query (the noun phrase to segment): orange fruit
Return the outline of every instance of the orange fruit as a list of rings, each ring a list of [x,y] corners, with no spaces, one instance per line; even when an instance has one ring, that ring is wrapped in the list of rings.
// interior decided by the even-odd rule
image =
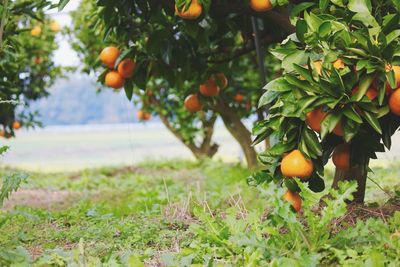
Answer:
[[[104,65],[108,66],[109,68],[113,69],[116,61],[120,54],[120,50],[116,47],[111,46],[109,47],[104,48],[100,54],[100,59]]]
[[[202,95],[209,97],[217,96],[219,94],[220,90],[215,80],[213,79],[209,79],[199,86],[199,90]]]
[[[320,132],[321,130],[321,124],[325,117],[326,117],[327,113],[323,112],[322,109],[323,108],[319,108],[306,114],[306,122],[309,127],[313,130],[317,132]]]
[[[244,98],[244,96],[242,94],[238,93],[237,93],[234,98],[234,100],[238,103],[239,103],[243,102]]]
[[[147,89],[146,94],[148,97],[153,97],[154,96],[154,92],[152,90],[148,90]]]
[[[122,88],[123,87],[125,82],[123,77],[116,71],[111,71],[107,73],[105,77],[105,84],[110,87],[116,89]]]
[[[184,102],[184,105],[187,110],[191,112],[197,112],[201,110],[202,110],[203,107],[198,98],[197,94],[192,94],[187,96]]]
[[[146,121],[150,120],[151,116],[151,113],[141,110],[137,111],[137,116],[138,120],[142,121]]]
[[[338,58],[340,59],[338,59],[335,61],[333,63],[334,68],[338,69],[342,69],[345,68],[345,65],[342,59]]]
[[[350,147],[348,144],[344,143],[345,144],[338,145],[334,150],[332,157],[333,162],[336,167],[341,170],[348,170],[350,167]]]
[[[31,35],[35,37],[37,37],[41,35],[42,30],[40,26],[34,26],[31,31]]]
[[[378,95],[378,93],[377,89],[371,86],[367,91],[365,94],[372,102]],[[352,91],[352,95],[356,94],[359,88],[358,87],[357,85]]]
[[[50,25],[50,27],[51,31],[55,32],[59,32],[61,29],[61,27],[59,23],[55,21],[52,21]]]
[[[258,12],[268,11],[269,10],[273,8],[272,3],[271,4],[270,0],[250,0],[250,5],[252,9]]]
[[[392,113],[393,113],[400,116],[400,88],[398,89],[396,89],[391,95],[389,99],[389,107]]]
[[[118,66],[118,73],[124,78],[128,78],[132,77],[135,69],[135,63],[133,60],[129,59],[125,59],[121,61]]]
[[[18,121],[14,121],[12,124],[12,128],[15,130],[17,130],[21,128],[22,126],[20,122]]]
[[[301,208],[302,201],[300,196],[297,192],[287,191],[286,191],[283,197],[283,199],[289,202],[296,211],[297,212],[299,212]]]
[[[309,178],[312,174],[314,170],[314,166],[312,161],[305,158],[301,151],[299,150],[294,150],[291,152],[282,159],[281,166],[281,171],[284,176],[289,177],[297,177],[301,179],[305,179]]]
[[[217,82],[217,84],[222,88],[220,89],[225,89],[228,85],[228,80],[226,76],[222,73],[218,73],[214,75],[215,79]]]
[[[385,69],[387,72],[393,69],[394,73],[396,84],[395,88],[393,88],[394,89],[400,88],[400,66],[395,66],[397,65],[392,66],[388,64],[385,65]],[[386,83],[386,94],[388,94],[392,93],[392,89],[387,81]]]
[[[202,11],[202,5],[197,1],[199,0],[193,0],[188,8],[186,5],[179,11],[177,6],[175,6],[175,10],[177,15],[182,18],[192,20],[196,19],[201,15]]]
[[[33,62],[36,64],[41,64],[43,61],[44,60],[40,57],[34,57]]]
[[[0,137],[5,137],[6,133],[5,130],[0,130]]]
[[[340,120],[334,129],[333,128],[333,133],[338,136],[341,137],[345,136],[344,135],[344,132],[341,121]]]

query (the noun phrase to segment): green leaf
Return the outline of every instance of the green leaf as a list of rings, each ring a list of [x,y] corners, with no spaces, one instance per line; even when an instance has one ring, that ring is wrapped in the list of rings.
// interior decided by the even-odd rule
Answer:
[[[340,121],[342,116],[340,113],[329,113],[325,118],[322,123],[321,126],[321,138],[324,139],[328,133],[332,132],[333,130],[337,125]]]
[[[395,30],[386,35],[386,37],[387,45],[391,43],[393,41],[397,39],[400,35],[400,29],[396,29],[398,30]]]
[[[378,120],[376,117],[376,115],[367,111],[361,111],[361,114],[366,120],[374,129],[376,131],[380,134],[382,134],[382,130]]]
[[[373,81],[373,77],[372,75],[369,75],[362,77],[360,80],[357,92],[352,96],[352,99],[355,101],[359,102],[363,97],[366,93]]]
[[[58,9],[59,11],[63,10],[65,6],[69,3],[70,0],[60,0],[58,4]]]
[[[353,107],[346,106],[343,110],[343,114],[348,118],[351,120],[361,124],[363,122],[361,117],[360,116],[355,110]]]
[[[315,132],[311,130],[306,127],[304,127],[302,135],[302,137],[307,146],[309,151],[318,156],[322,156],[322,147],[317,136]]]
[[[348,6],[349,10],[358,13],[368,13],[368,15],[371,11],[372,7],[370,0],[349,0]]]

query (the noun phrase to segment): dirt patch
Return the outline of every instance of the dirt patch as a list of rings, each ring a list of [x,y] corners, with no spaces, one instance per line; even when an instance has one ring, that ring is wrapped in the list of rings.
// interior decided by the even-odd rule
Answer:
[[[333,226],[333,232],[338,232],[343,229],[350,227],[356,224],[360,220],[366,221],[370,218],[380,219],[387,223],[388,218],[392,216],[396,211],[400,211],[400,204],[387,203],[382,206],[378,207],[368,207],[363,205],[357,204],[352,204],[348,205],[346,215],[332,222]]]
[[[2,209],[6,210],[10,210],[16,206],[26,206],[30,207],[48,209],[48,210],[58,208],[56,209],[61,209],[69,204],[81,194],[77,192],[73,192],[65,190],[53,191],[45,189],[21,189],[11,194],[10,198],[5,202]]]

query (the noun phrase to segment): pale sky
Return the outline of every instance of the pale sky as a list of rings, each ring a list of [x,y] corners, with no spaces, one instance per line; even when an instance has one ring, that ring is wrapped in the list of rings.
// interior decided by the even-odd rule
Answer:
[[[57,41],[59,44],[59,49],[55,53],[54,57],[54,61],[57,65],[66,66],[75,66],[79,64],[79,59],[76,53],[72,49],[66,36],[59,34],[57,37]],[[49,15],[63,27],[71,25],[71,18],[69,14],[70,11],[76,10],[79,4],[80,0],[70,0],[70,1],[63,10],[59,13],[56,9],[48,12]],[[60,0],[54,0],[52,1],[58,3]]]

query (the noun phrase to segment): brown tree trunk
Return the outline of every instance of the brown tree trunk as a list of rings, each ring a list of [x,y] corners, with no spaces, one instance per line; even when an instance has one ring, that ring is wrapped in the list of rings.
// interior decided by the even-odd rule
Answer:
[[[237,141],[240,145],[246,159],[247,165],[250,169],[255,169],[258,165],[257,154],[252,144],[252,140],[250,131],[246,127],[241,120],[241,119],[237,114],[235,110],[230,107],[220,98],[217,103],[213,106],[214,110],[219,113],[223,121],[223,122],[227,129]]]
[[[212,143],[212,138],[214,131],[214,127],[216,119],[216,116],[211,118],[210,120],[203,119],[203,124],[205,135],[202,142],[200,146],[196,146],[196,144],[187,142],[178,130],[174,128],[168,120],[168,118],[159,113],[159,116],[162,122],[170,132],[172,132],[176,138],[182,142],[192,153],[195,157],[197,159],[212,158],[217,152],[219,147],[218,144]]]
[[[354,198],[352,202],[357,203],[364,203],[365,192],[366,188],[367,170],[368,169],[361,166],[355,166],[348,170],[341,170],[336,168],[334,180],[332,186],[335,190],[338,186],[339,181],[351,181],[355,180],[357,183],[357,191],[353,193]]]

